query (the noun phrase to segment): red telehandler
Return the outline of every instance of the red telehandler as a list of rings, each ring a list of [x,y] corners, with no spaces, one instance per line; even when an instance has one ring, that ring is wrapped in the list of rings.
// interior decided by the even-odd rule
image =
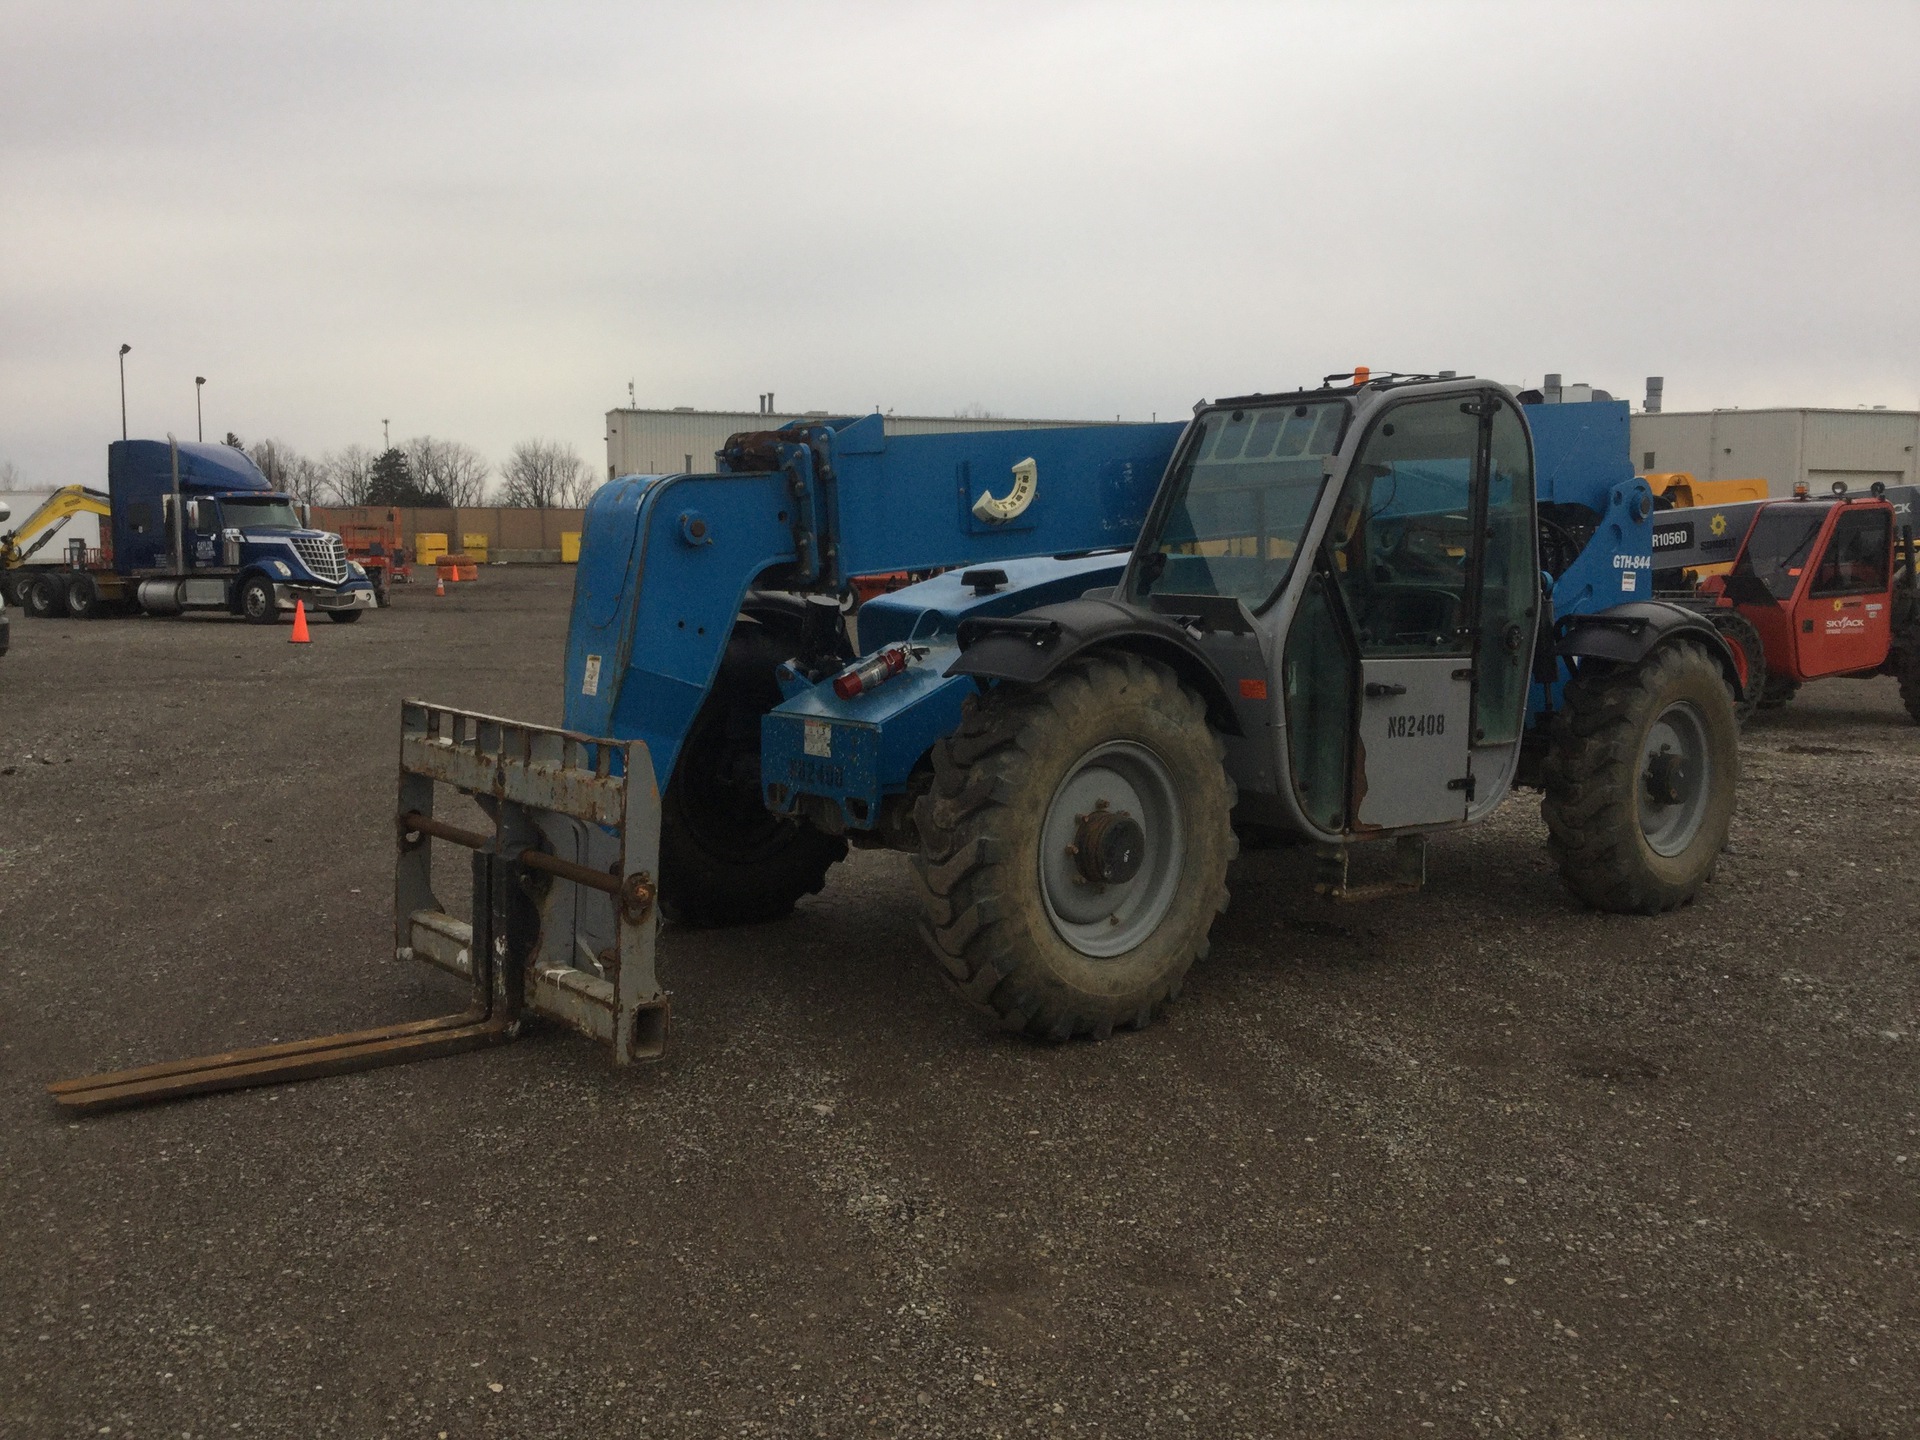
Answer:
[[[1746,693],[1761,710],[1784,706],[1807,680],[1897,676],[1905,708],[1920,723],[1920,591],[1916,590],[1914,522],[1920,487],[1875,485],[1865,494],[1850,494],[1839,481],[1831,495],[1814,498],[1801,485],[1793,498],[1671,510],[1656,516],[1653,535],[1656,593],[1680,580],[1686,568],[1734,561],[1728,574],[1711,576],[1683,597],[1712,618],[1747,670]]]

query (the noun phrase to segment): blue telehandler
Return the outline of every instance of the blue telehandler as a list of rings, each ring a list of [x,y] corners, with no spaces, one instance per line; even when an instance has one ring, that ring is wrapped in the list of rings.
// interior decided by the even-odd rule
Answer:
[[[618,1064],[664,1051],[668,1003],[654,960],[661,917],[696,926],[772,920],[821,887],[851,845],[910,852],[928,950],[959,994],[1008,1028],[1055,1041],[1146,1024],[1204,952],[1241,841],[1297,844],[1334,901],[1419,887],[1427,837],[1483,819],[1518,785],[1541,788],[1549,846],[1570,891],[1599,910],[1654,914],[1690,901],[1711,873],[1735,808],[1738,676],[1728,645],[1703,614],[1650,597],[1652,494],[1628,462],[1625,404],[1522,405],[1505,386],[1470,378],[1355,372],[1304,390],[1203,401],[1187,423],[887,438],[879,416],[802,421],[730,439],[714,473],[623,477],[598,490],[588,509],[567,645],[565,728],[549,729],[412,701],[403,706],[395,951],[454,971],[474,987],[468,1011],[432,1021],[62,1083],[55,1097],[83,1110],[389,1063],[503,1040],[540,1013],[608,1043]],[[473,914],[453,917],[433,894],[429,856],[436,840],[473,851]],[[476,832],[434,816],[439,787],[473,795],[492,824]],[[930,575],[849,612],[853,577],[893,570]]]

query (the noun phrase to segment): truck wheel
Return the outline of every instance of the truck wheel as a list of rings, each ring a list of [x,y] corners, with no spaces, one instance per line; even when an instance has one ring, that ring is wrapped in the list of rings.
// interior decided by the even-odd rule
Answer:
[[[1660,647],[1638,664],[1576,677],[1567,687],[1565,706],[1554,718],[1542,811],[1549,829],[1549,847],[1569,888],[1588,905],[1611,912],[1654,914],[1689,903],[1709,877],[1726,840],[1735,806],[1738,772],[1737,725],[1722,669],[1698,644],[1681,642]]]
[[[1190,965],[1206,952],[1210,927],[1227,902],[1226,872],[1238,846],[1229,820],[1236,793],[1222,766],[1224,746],[1207,724],[1204,703],[1162,665],[1126,654],[1078,658],[1033,689],[1001,686],[973,703],[959,730],[934,747],[934,787],[915,807],[920,846],[914,867],[925,910],[923,937],[960,994],[1010,1029],[1059,1041],[1082,1033],[1103,1039],[1116,1025],[1143,1027],[1162,1003],[1177,996]]]
[[[101,613],[102,604],[97,584],[91,575],[81,572],[73,575],[66,581],[65,598],[67,613],[75,619],[95,618]]]
[[[240,611],[248,622],[259,624],[277,624],[280,618],[273,585],[265,576],[253,575],[244,582],[240,596]]]
[[[349,624],[358,621],[361,617],[362,612],[358,609],[336,610],[326,612],[332,622],[340,624]]]
[[[66,587],[64,577],[58,573],[50,572],[33,577],[23,585],[23,608],[31,617],[44,619],[59,618],[66,614]]]
[[[793,645],[754,621],[741,619],[729,641],[716,682],[689,731],[662,802],[660,905],[668,920],[709,928],[768,921],[787,915],[802,896],[820,892],[831,866],[847,856],[847,842],[804,821],[778,815],[765,808],[760,787],[760,720],[782,699],[773,670],[794,653]]]
[[[1763,638],[1751,621],[1737,610],[1716,608],[1705,612],[1715,629],[1744,662],[1746,679],[1743,689],[1744,698],[1734,703],[1735,721],[1743,727],[1758,706],[1769,681]]]
[[[1761,710],[1775,710],[1783,708],[1791,701],[1800,687],[1798,682],[1784,675],[1769,675],[1757,701],[1757,708]]]

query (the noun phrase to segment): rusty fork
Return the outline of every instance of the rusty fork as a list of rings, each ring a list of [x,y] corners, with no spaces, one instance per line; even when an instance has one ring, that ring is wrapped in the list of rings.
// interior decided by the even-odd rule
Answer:
[[[455,1054],[514,1039],[530,1014],[546,1015],[610,1046],[616,1065],[663,1054],[668,1032],[668,999],[655,974],[659,801],[645,744],[605,740],[407,701],[403,707],[399,803],[396,810],[395,954],[433,964],[471,982],[472,1002],[458,1014],[133,1068],[53,1083],[48,1094],[68,1112],[93,1113],[216,1092],[292,1082]],[[432,891],[431,842],[437,839],[472,851],[473,901],[470,922],[449,915]],[[468,830],[434,818],[433,797],[438,784],[470,794],[495,823],[491,833]]]

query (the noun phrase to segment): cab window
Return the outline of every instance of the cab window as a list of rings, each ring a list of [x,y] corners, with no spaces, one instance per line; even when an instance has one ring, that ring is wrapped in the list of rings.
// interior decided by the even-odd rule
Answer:
[[[1884,592],[1888,587],[1892,516],[1887,510],[1876,510],[1847,510],[1840,515],[1815,575],[1812,594],[1822,596]]]
[[[1329,524],[1328,543],[1335,577],[1357,631],[1361,655],[1369,657],[1465,652],[1475,628],[1467,607],[1470,560],[1473,554],[1473,483],[1481,420],[1456,394],[1441,400],[1411,402],[1386,411],[1363,443]]]

